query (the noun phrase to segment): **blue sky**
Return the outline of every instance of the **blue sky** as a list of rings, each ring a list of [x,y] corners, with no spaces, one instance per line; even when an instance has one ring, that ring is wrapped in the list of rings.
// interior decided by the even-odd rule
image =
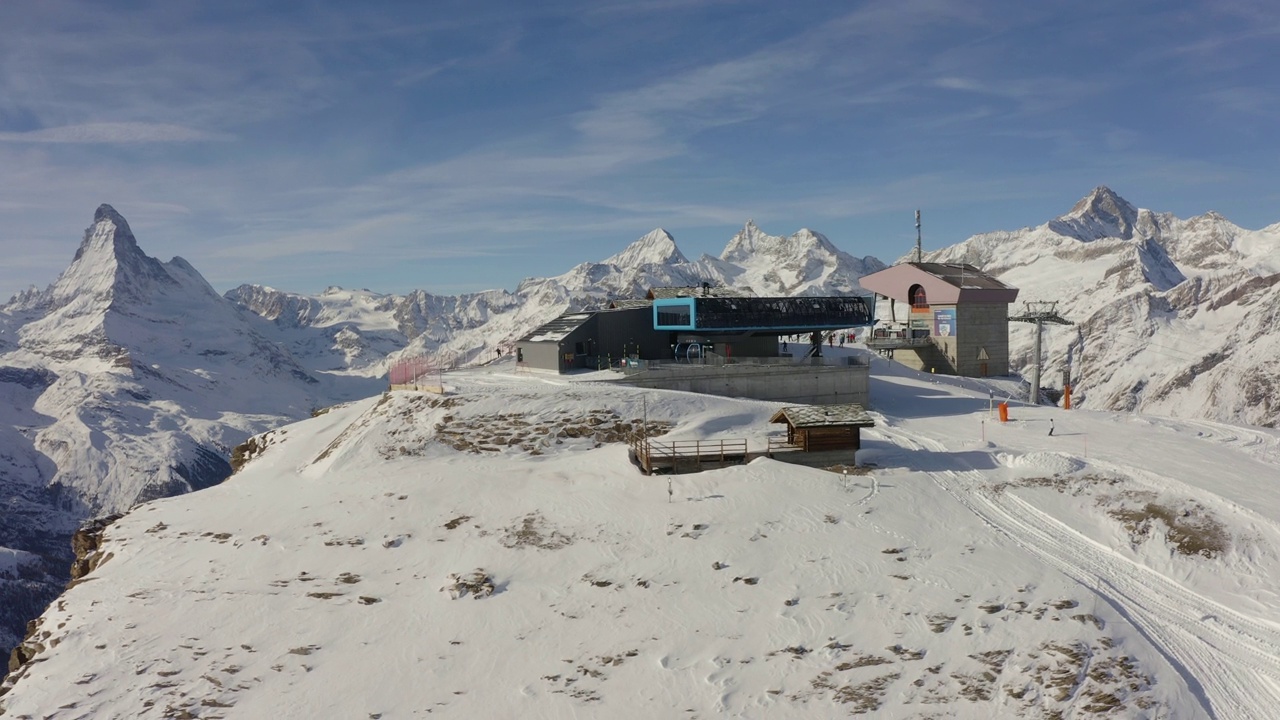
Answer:
[[[97,204],[109,202],[127,218],[148,255],[187,258],[221,291],[246,281],[309,294],[332,284],[395,293],[417,288],[443,294],[515,286],[523,277],[556,275],[583,261],[604,259],[655,227],[667,228],[687,255],[717,254],[749,217],[773,235],[812,227],[852,254],[894,261],[914,244],[913,211],[923,209],[925,248],[944,247],[979,232],[1038,225],[1064,212],[1096,185],[1107,185],[1137,205],[1186,217],[1214,209],[1249,229],[1280,222],[1280,5],[1270,0],[1075,2],[897,0],[882,2],[612,0],[520,2],[210,2],[44,0],[0,3],[0,296],[49,283],[69,263]]]

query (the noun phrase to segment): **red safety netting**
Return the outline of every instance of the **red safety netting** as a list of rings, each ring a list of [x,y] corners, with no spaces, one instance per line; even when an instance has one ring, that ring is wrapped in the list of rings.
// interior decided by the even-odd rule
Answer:
[[[425,357],[420,356],[397,361],[390,367],[390,385],[402,385],[417,384],[430,377],[438,375],[440,369]]]

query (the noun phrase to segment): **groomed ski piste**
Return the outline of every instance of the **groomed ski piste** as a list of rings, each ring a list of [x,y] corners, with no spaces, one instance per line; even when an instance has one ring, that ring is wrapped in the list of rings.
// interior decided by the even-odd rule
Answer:
[[[260,437],[248,464],[221,486],[140,506],[107,529],[99,567],[48,608],[33,639],[45,646],[0,701],[7,717],[684,718],[734,717],[1019,718],[1272,718],[1280,704],[1280,434],[1268,429],[1011,403],[1009,423],[998,423],[989,406],[1016,393],[1016,383],[922,375],[875,358],[870,392],[877,427],[864,430],[858,470],[847,474],[769,460],[695,474],[646,477],[629,462],[622,436],[642,425],[668,439],[744,439],[763,450],[777,403],[611,386],[608,372],[566,377],[519,371],[509,362],[445,375],[447,395],[395,392],[355,402]]]

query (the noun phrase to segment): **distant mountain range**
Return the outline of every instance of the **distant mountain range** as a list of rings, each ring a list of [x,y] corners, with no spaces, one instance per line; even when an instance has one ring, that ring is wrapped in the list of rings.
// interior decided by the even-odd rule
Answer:
[[[855,258],[812,230],[771,237],[749,221],[718,256],[688,261],[667,232],[655,229],[606,261],[581,263],[559,277],[527,279],[514,289],[440,297],[420,290],[400,296],[332,288],[314,297],[245,284],[221,296],[181,257],[164,263],[144,254],[120,213],[104,204],[67,270],[46,290],[21,293],[0,309],[0,596],[0,648],[16,644],[26,621],[63,588],[70,559],[69,536],[82,519],[221,482],[230,472],[230,449],[247,438],[328,405],[379,391],[389,362],[402,355],[428,355],[445,364],[482,364],[530,330],[564,312],[596,306],[610,299],[642,296],[650,287],[712,284],[748,287],[760,295],[824,295],[860,292],[859,277],[886,267],[876,257]],[[1280,225],[1249,232],[1212,213],[1187,220],[1135,208],[1106,188],[1098,188],[1066,214],[1039,227],[980,235],[925,257],[936,262],[968,261],[1022,289],[1022,299],[1061,300],[1060,311],[1079,325],[1048,333],[1046,386],[1072,355],[1077,401],[1086,407],[1134,410],[1275,426],[1280,405],[1280,317]],[[1013,324],[1011,342],[1015,370],[1029,366],[1030,329]]]
[[[1057,301],[1059,313],[1077,324],[1073,328],[1054,327],[1045,334],[1046,384],[1057,385],[1069,361],[1078,404],[1085,407],[1277,427],[1280,417],[1280,223],[1255,231],[1243,229],[1213,212],[1183,220],[1167,213],[1138,209],[1106,187],[1099,187],[1077,203],[1068,213],[1041,226],[1016,231],[985,233],[924,256],[931,262],[969,262],[1021,289],[1020,301]],[[1011,323],[1011,367],[1022,373],[1031,365],[1032,325]]]
[[[651,287],[717,285],[749,287],[762,296],[824,295],[862,292],[857,278],[886,267],[875,257],[856,258],[836,248],[824,235],[805,229],[785,238],[766,234],[750,221],[730,241],[719,258],[707,255],[690,262],[667,231],[657,228],[602,262],[583,262],[558,277],[525,279],[514,291],[497,290],[454,296],[435,296],[420,290],[402,296],[331,288],[318,296],[304,296],[255,285],[243,285],[228,292],[226,298],[274,324],[280,341],[310,370],[379,374],[385,372],[388,357],[394,353],[427,355],[449,365],[487,361],[536,327],[561,314],[601,305],[612,299],[643,297]]]

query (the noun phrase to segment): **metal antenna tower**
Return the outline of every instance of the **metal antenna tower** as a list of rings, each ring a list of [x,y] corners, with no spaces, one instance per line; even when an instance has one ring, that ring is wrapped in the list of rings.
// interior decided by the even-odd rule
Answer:
[[[1049,323],[1065,325],[1075,324],[1059,315],[1056,309],[1057,301],[1026,301],[1024,314],[1010,317],[1009,321],[1034,323],[1036,328],[1033,351],[1033,361],[1029,399],[1030,404],[1039,404],[1040,386],[1042,363],[1042,333],[1044,324]]]
[[[921,212],[918,208],[915,212],[915,227],[917,231],[917,239],[915,255],[915,262],[918,263],[922,262],[921,220]]]

